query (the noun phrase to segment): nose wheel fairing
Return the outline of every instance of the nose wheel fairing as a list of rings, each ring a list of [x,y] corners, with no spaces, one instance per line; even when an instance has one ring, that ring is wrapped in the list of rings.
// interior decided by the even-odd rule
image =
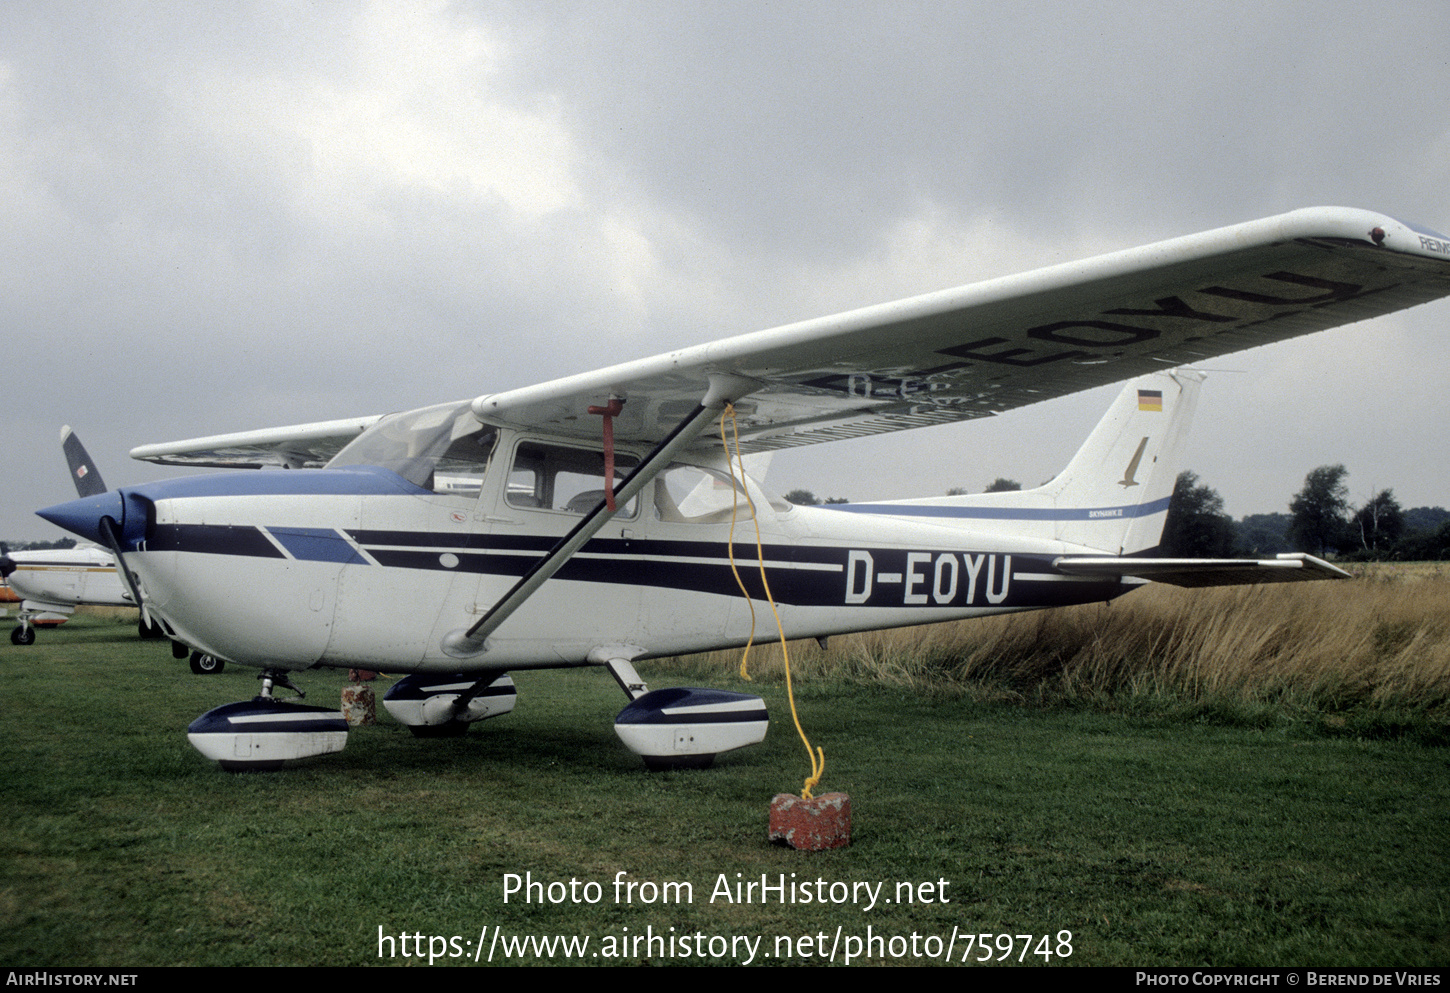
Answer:
[[[339,710],[282,702],[273,696],[274,687],[285,687],[303,695],[282,670],[268,669],[259,676],[262,682],[261,692],[251,700],[221,706],[203,714],[188,727],[188,739],[196,749],[228,771],[272,771],[296,762],[344,750],[349,726]]]
[[[340,712],[320,707],[293,704],[259,696],[252,700],[221,706],[205,713],[188,727],[188,739],[196,749],[228,771],[271,771],[302,760],[344,750],[348,727]]]

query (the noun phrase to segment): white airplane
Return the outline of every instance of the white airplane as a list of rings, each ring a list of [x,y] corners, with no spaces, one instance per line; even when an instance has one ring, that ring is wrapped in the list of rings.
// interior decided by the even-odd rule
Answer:
[[[22,551],[0,555],[0,571],[19,604],[16,627],[11,630],[10,639],[13,645],[24,647],[35,643],[37,627],[59,625],[69,619],[78,605],[137,608],[137,604],[123,582],[112,553],[93,544],[82,543],[71,549]],[[189,659],[192,672],[199,675],[216,674],[224,669],[224,660],[174,644],[175,657]],[[162,638],[164,630],[143,615],[138,621],[138,636],[144,639]]]
[[[115,550],[137,595],[170,636],[202,652],[263,670],[260,696],[210,711],[191,726],[192,743],[225,766],[271,765],[341,749],[346,731],[336,712],[277,701],[290,672],[320,666],[414,673],[389,691],[388,709],[421,735],[454,733],[513,707],[512,670],[605,665],[633,700],[615,722],[627,744],[655,765],[695,765],[764,736],[765,703],[752,695],[680,688],[647,693],[634,662],[745,644],[753,614],[732,569],[732,555],[751,598],[764,600],[766,578],[788,639],[1110,600],[1149,580],[1190,586],[1343,577],[1333,566],[1304,554],[1261,561],[1154,558],[1201,374],[1186,368],[1207,358],[1380,315],[1450,294],[1450,239],[1379,214],[1342,208],[1313,208],[1123,252],[684,349],[530,387],[390,415],[142,446],[132,456],[168,464],[309,466],[346,443],[322,470],[198,476],[135,486],[42,510],[40,516]],[[753,453],[986,416],[1131,377],[1131,381],[1063,473],[1037,490],[827,507],[792,507],[732,467],[730,448]]]
[[[22,551],[0,555],[0,572],[19,599],[18,624],[11,632],[10,641],[17,646],[32,645],[36,639],[37,625],[63,623],[79,604],[136,607],[135,603],[126,597],[111,553],[94,545],[82,544],[70,549]]]

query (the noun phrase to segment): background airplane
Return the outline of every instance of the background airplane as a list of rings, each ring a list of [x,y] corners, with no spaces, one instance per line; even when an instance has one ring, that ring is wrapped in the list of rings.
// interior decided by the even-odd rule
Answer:
[[[61,623],[73,613],[76,606],[82,604],[105,606],[137,607],[125,594],[111,553],[88,543],[74,548],[14,552],[0,555],[0,570],[20,603],[18,617],[19,623],[10,634],[12,644],[19,646],[34,644],[37,627]]]
[[[9,583],[8,576],[15,568],[15,562],[11,557],[9,548],[0,543],[0,604],[22,604],[25,598],[16,592]],[[30,617],[30,625],[38,627],[52,627],[61,625],[68,619],[66,615],[55,613],[44,613]],[[12,634],[12,643],[19,644],[24,643],[19,636]],[[0,616],[8,616],[8,609],[0,606]]]

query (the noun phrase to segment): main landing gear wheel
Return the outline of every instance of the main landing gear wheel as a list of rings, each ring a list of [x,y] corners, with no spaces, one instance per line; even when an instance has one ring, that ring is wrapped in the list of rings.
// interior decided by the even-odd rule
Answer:
[[[193,650],[190,654],[190,668],[193,673],[199,675],[206,675],[219,673],[223,671],[225,661],[212,655]]]
[[[384,696],[384,708],[418,738],[449,738],[465,735],[471,723],[510,712],[516,703],[517,691],[508,675],[433,674],[413,674],[395,683]]]
[[[652,691],[636,698],[616,716],[615,731],[628,748],[643,759],[649,770],[694,769],[709,768],[717,754],[763,741],[768,727],[768,716],[764,700],[758,696],[715,689],[691,687],[675,687]]]
[[[628,657],[617,655],[603,662],[631,702],[615,719],[615,731],[626,746],[642,758],[649,770],[708,769],[718,754],[763,741],[769,724],[765,701],[759,696],[706,688],[678,687],[649,691]]]
[[[10,638],[13,645],[22,646],[27,646],[34,643],[36,637],[34,628],[27,625],[14,628],[11,633]]]

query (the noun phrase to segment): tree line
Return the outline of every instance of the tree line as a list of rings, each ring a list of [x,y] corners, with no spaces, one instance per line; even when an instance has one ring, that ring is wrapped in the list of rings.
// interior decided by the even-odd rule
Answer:
[[[24,541],[0,542],[0,549],[6,552],[65,549],[75,548],[76,544],[75,539],[68,537],[49,541]]]
[[[1403,509],[1389,488],[1374,493],[1360,506],[1351,505],[1345,480],[1349,472],[1343,464],[1320,466],[1306,476],[1303,488],[1288,502],[1288,512],[1248,515],[1237,521],[1225,513],[1222,497],[1190,470],[1178,474],[1159,550],[1166,557],[1214,558],[1244,556],[1258,557],[1298,551],[1345,560],[1450,560],[1450,511],[1438,506]],[[803,488],[784,495],[789,502],[800,505],[847,503],[846,497],[819,498]],[[1017,481],[998,477],[984,492],[1021,490]],[[948,496],[967,494],[966,488],[955,487],[947,491]]]
[[[1349,472],[1342,463],[1317,467],[1306,476],[1303,488],[1288,502],[1288,513],[1248,515],[1236,522],[1225,513],[1221,496],[1189,470],[1178,474],[1161,543],[1162,554],[1172,557],[1227,557],[1237,555],[1263,556],[1295,551],[1344,560],[1440,560],[1450,558],[1450,512],[1441,507],[1402,508],[1390,488],[1377,491],[1360,506],[1351,505],[1345,479]]]

